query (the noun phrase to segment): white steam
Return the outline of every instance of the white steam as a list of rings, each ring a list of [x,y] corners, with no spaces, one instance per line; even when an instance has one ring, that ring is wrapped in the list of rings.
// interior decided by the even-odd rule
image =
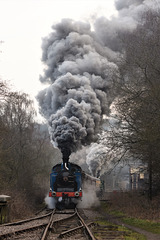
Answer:
[[[83,188],[83,193],[82,202],[81,200],[78,204],[78,208],[86,208],[95,207],[100,205],[100,202],[98,198],[96,193],[97,189],[95,186],[91,185],[85,183],[84,187]]]
[[[48,208],[50,209],[54,209],[55,207],[55,201],[53,197],[49,197],[48,194],[45,198],[45,202]]]

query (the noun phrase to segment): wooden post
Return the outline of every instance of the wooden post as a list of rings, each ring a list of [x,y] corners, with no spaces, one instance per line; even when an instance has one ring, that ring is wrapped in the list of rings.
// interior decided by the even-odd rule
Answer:
[[[0,224],[6,223],[9,222],[9,214],[8,201],[10,198],[10,196],[4,195],[0,195]]]

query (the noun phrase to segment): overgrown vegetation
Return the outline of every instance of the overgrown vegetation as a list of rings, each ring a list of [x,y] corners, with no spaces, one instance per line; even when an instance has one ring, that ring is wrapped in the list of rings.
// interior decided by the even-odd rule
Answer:
[[[137,193],[133,192],[123,193],[117,193],[112,193],[110,202],[101,204],[102,209],[107,213],[120,217],[120,220],[127,224],[136,226],[150,232],[160,234],[160,208],[159,201],[160,203],[160,198],[158,197],[153,198],[152,203],[153,204],[150,204],[150,200],[149,202],[146,197]]]
[[[150,202],[145,196],[139,193],[135,192],[125,192],[127,193],[121,192],[116,192],[111,195],[111,202],[110,209],[112,209],[113,207],[114,210],[121,211],[128,216],[133,217],[150,220],[155,221],[159,221],[160,219],[160,204],[159,206],[160,198],[158,196],[153,199],[152,204]]]

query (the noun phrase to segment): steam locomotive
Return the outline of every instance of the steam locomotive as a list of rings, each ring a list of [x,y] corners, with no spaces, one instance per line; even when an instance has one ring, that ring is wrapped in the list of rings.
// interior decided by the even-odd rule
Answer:
[[[83,173],[81,167],[77,165],[70,162],[69,161],[67,168],[63,168],[63,162],[62,164],[58,164],[53,167],[50,176],[50,186],[49,197],[53,197],[55,201],[56,207],[56,208],[60,209],[67,208],[74,208],[82,197],[82,177]]]

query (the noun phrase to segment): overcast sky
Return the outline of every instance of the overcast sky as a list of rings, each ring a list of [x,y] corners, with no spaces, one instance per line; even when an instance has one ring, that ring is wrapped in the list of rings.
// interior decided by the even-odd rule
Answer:
[[[43,72],[43,67],[41,63],[41,56],[42,52],[41,48],[42,38],[48,35],[51,31],[51,26],[55,23],[59,22],[62,18],[70,18],[75,20],[90,21],[95,18],[101,16],[109,17],[116,13],[114,6],[114,0],[42,0],[0,0],[0,40],[5,42],[0,45],[0,67],[0,77],[4,80],[10,80],[18,90],[21,90],[33,95],[36,95],[41,88],[39,80],[39,75]]]

